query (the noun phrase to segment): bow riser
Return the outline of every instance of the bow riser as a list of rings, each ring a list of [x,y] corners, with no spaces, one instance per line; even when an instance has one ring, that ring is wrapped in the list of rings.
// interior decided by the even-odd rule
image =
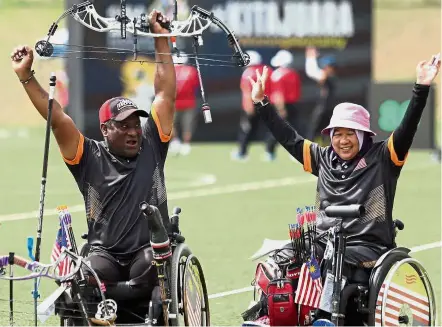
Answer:
[[[121,19],[126,19],[126,32],[139,36],[154,37],[188,37],[196,35],[200,35],[213,24],[211,20],[195,11],[191,11],[190,16],[184,21],[172,21],[170,25],[170,32],[158,34],[150,32],[145,13],[140,15],[138,18],[131,19],[127,17],[125,18],[118,17],[118,19],[114,18],[107,18],[98,14],[93,4],[89,4],[78,8],[78,10],[71,13],[71,16],[78,22],[96,32],[121,32]]]

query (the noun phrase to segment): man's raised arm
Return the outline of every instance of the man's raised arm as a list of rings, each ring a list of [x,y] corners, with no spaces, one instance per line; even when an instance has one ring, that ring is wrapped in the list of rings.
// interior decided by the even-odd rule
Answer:
[[[41,86],[36,79],[32,70],[33,56],[33,50],[27,46],[21,46],[14,49],[11,54],[12,66],[34,106],[43,118],[47,120],[48,112],[48,105],[49,95]],[[80,138],[80,134],[72,119],[65,113],[58,102],[54,100],[51,121],[51,127],[61,152],[65,159],[72,160],[75,158]]]
[[[160,37],[155,39],[155,49],[156,69],[154,81],[155,97],[153,104],[153,109],[156,113],[160,126],[158,126],[158,122],[156,122],[158,127],[161,127],[161,133],[159,134],[170,136],[172,131],[173,122],[175,111],[176,85],[176,75],[172,57],[170,52],[170,48],[167,37]],[[168,18],[167,18],[154,9],[149,16],[149,21],[151,29],[154,33],[168,33],[168,30],[162,27],[158,21],[165,23],[169,22]]]

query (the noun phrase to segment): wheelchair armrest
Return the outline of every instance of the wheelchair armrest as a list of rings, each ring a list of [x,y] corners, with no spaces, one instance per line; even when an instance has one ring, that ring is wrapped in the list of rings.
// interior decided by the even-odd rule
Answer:
[[[175,207],[173,211],[173,215],[169,218],[170,224],[170,230],[172,233],[176,233],[178,234],[180,233],[179,226],[179,215],[181,212],[181,208],[177,207]]]
[[[331,205],[325,208],[325,213],[328,217],[341,218],[358,218],[362,217],[365,213],[365,208],[363,205],[359,205],[353,204],[355,205]]]
[[[404,228],[404,224],[401,220],[397,219],[393,221],[393,225],[395,229],[396,228],[399,230],[403,230]]]
[[[184,243],[185,241],[185,237],[178,233],[172,232],[174,233],[169,233],[169,237],[171,241],[176,241],[178,243]]]
[[[390,250],[389,250],[382,255],[376,262],[373,268],[373,270],[376,268],[380,267],[385,258],[390,255],[394,255],[400,253],[403,255],[408,256],[408,255],[411,250],[407,248],[403,247],[396,247]]]

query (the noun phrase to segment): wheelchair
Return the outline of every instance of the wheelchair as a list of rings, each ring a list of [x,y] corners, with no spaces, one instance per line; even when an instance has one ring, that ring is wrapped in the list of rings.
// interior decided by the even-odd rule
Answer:
[[[343,287],[338,287],[342,281],[342,266],[346,243],[345,232],[342,228],[342,219],[353,217],[361,217],[365,211],[365,207],[358,205],[348,206],[330,206],[325,209],[327,216],[337,218],[340,223],[337,232],[337,248],[335,247],[334,257],[336,264],[334,274],[335,278],[332,301],[331,326],[349,325],[347,318],[356,314],[359,322],[364,325],[373,326],[400,325],[411,326],[415,325],[426,326],[435,326],[437,319],[435,294],[427,272],[420,262],[410,256],[408,248],[396,246],[385,253],[370,267],[358,268],[353,271],[350,277],[351,282]],[[395,237],[398,230],[403,230],[404,224],[399,220],[394,220]],[[352,320],[350,324],[354,325],[356,321]],[[316,325],[321,325],[320,321]]]
[[[329,301],[325,305],[321,298],[321,303],[317,309],[292,302],[296,309],[292,319],[289,325],[320,326],[340,326],[344,325],[357,326],[433,326],[437,323],[435,294],[428,274],[420,262],[410,256],[410,249],[395,246],[386,252],[375,262],[351,270],[351,274],[344,281],[342,275],[346,243],[345,230],[342,229],[342,219],[360,217],[365,213],[365,207],[358,205],[349,206],[330,206],[325,209],[326,216],[337,218],[338,224],[330,230],[319,235],[315,238],[315,242],[327,236],[333,235],[333,250],[328,256],[329,263],[333,263],[328,277],[323,259],[321,263],[322,293],[327,293]],[[249,321],[264,315],[282,315],[288,311],[288,299],[296,297],[282,288],[277,294],[261,296],[259,303],[243,313],[244,326],[258,325]],[[404,228],[404,224],[399,220],[394,220],[395,234]],[[284,274],[283,269],[279,269],[283,274],[274,280],[289,280],[289,274]],[[271,256],[271,264],[279,261],[274,259],[278,256]],[[281,254],[281,248],[273,252]]]
[[[175,208],[173,214],[169,219],[171,228],[168,233],[164,227],[161,216],[157,208],[144,203],[140,204],[140,209],[149,221],[149,226],[151,230],[151,243],[154,254],[154,263],[156,267],[160,285],[155,287],[151,294],[146,294],[140,297],[141,294],[125,295],[123,300],[118,294],[107,295],[102,285],[84,274],[81,269],[70,282],[68,286],[55,302],[55,314],[59,316],[61,326],[123,325],[168,326],[210,326],[210,315],[208,294],[203,271],[199,260],[185,243],[185,239],[179,229],[179,220],[180,208]],[[78,251],[81,257],[86,258],[90,250],[90,246],[86,241]],[[82,239],[87,239],[87,234],[82,234]],[[100,298],[100,294],[105,294],[105,299]]]

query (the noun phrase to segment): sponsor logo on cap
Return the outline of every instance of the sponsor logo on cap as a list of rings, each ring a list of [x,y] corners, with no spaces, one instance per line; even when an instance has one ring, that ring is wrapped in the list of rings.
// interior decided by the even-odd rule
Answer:
[[[116,106],[117,110],[119,111],[128,106],[137,108],[137,107],[131,100],[127,99],[123,99],[119,101]]]

